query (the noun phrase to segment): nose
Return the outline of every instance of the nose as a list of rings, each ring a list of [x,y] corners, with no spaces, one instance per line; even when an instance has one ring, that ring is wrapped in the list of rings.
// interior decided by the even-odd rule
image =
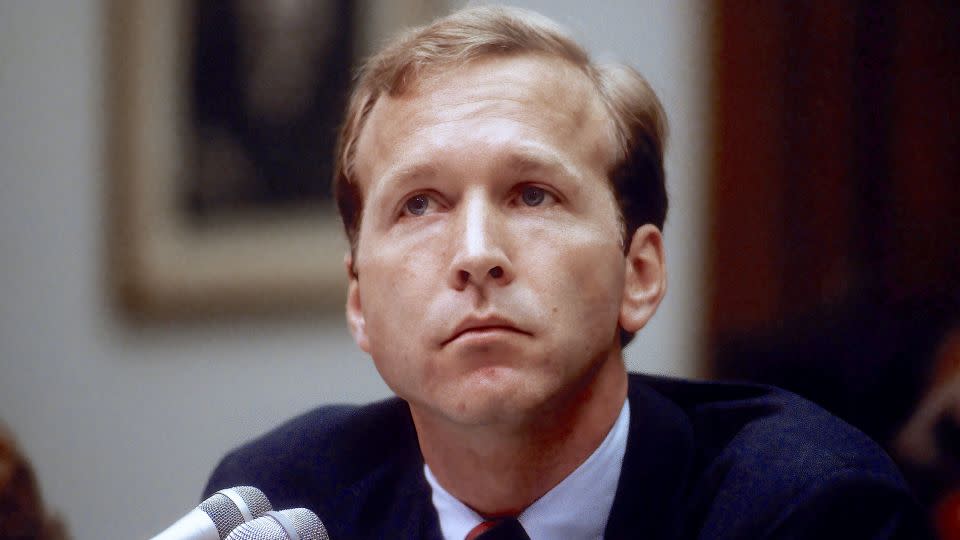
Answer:
[[[489,202],[480,193],[464,200],[453,241],[455,248],[450,270],[451,285],[458,290],[462,290],[471,284],[482,286],[491,284],[505,285],[513,280],[513,267],[504,247],[507,240],[502,222],[503,218]]]

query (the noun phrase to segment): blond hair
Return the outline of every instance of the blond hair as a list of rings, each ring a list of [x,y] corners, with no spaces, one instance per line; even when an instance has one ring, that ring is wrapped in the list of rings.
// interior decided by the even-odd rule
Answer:
[[[663,156],[666,133],[666,119],[661,104],[649,85],[637,71],[625,65],[594,65],[587,52],[553,21],[536,13],[516,8],[487,6],[461,10],[425,26],[409,30],[368,60],[360,70],[338,138],[334,176],[334,196],[353,252],[356,247],[363,205],[362,193],[356,181],[354,168],[357,142],[371,110],[381,96],[400,96],[420,79],[445,68],[455,67],[483,57],[525,54],[540,54],[565,60],[581,70],[593,83],[612,120],[618,148],[608,175],[618,202],[624,228],[622,241],[630,238],[640,225],[651,223],[662,229],[667,209]]]

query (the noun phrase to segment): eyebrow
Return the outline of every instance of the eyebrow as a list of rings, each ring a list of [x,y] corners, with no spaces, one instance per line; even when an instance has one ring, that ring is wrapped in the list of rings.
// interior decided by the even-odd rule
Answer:
[[[552,155],[545,155],[539,152],[520,151],[512,153],[506,158],[503,166],[515,174],[523,175],[533,173],[546,173],[552,176],[558,175],[572,179],[578,177],[574,167],[564,160]]]
[[[398,184],[407,183],[411,181],[432,178],[438,175],[438,167],[429,163],[415,163],[410,165],[403,165],[389,169],[383,176],[383,180],[384,184]]]
[[[501,170],[508,171],[514,175],[524,175],[536,173],[563,177],[567,179],[574,179],[579,176],[574,167],[565,160],[549,153],[526,149],[521,149],[509,153],[496,167]],[[388,170],[382,177],[384,185],[400,185],[415,181],[420,181],[433,178],[439,175],[441,168],[430,162],[415,162],[408,164],[402,164]]]

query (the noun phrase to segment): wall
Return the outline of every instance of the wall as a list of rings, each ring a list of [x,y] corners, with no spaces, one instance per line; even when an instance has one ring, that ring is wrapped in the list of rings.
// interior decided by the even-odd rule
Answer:
[[[226,449],[296,413],[323,402],[361,402],[389,395],[368,359],[352,343],[338,314],[326,320],[245,321],[227,324],[131,326],[114,317],[107,305],[104,278],[105,124],[103,6],[98,0],[50,1],[0,1],[0,418],[10,426],[35,465],[46,501],[64,515],[75,539],[148,537],[196,503],[207,473]],[[702,4],[694,0],[620,1],[599,5],[544,0],[521,3],[559,19],[603,58],[611,51],[646,74],[665,102],[673,126],[668,167],[672,208],[666,233],[671,282],[667,300],[654,321],[626,353],[631,368],[684,375],[696,374],[701,345],[704,160],[706,153],[706,27]]]

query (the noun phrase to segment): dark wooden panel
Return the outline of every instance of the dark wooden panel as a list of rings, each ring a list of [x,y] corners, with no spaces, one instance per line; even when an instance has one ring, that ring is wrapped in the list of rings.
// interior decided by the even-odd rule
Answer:
[[[900,37],[893,58],[894,86],[892,176],[894,226],[883,263],[891,268],[885,288],[892,294],[902,296],[960,287],[960,30],[960,3],[928,1],[902,5],[897,11]]]
[[[716,10],[714,45],[715,51],[713,92],[716,115],[714,136],[715,146],[712,175],[709,256],[712,263],[710,326],[722,331],[753,326],[774,317],[781,310],[778,296],[769,293],[781,289],[783,262],[781,219],[784,185],[774,180],[784,176],[783,147],[780,143],[783,130],[782,78],[784,27],[784,14],[776,3],[758,2],[721,2]]]
[[[740,2],[717,0],[714,5],[713,61],[714,149],[710,197],[710,308],[708,325],[712,343],[781,325],[783,321],[832,306],[861,302],[892,302],[960,290],[960,31],[960,3],[928,1],[906,3],[887,0],[786,1]]]
[[[787,28],[784,98],[784,132],[780,135],[784,145],[785,175],[781,180],[786,186],[785,211],[783,215],[785,235],[782,241],[789,256],[783,269],[782,310],[778,315],[812,309],[821,304],[835,301],[848,293],[858,269],[851,232],[855,208],[854,168],[850,158],[855,148],[855,116],[850,106],[855,90],[852,74],[855,20],[855,12],[850,2],[833,1],[829,2],[799,2],[784,4],[790,23]]]

